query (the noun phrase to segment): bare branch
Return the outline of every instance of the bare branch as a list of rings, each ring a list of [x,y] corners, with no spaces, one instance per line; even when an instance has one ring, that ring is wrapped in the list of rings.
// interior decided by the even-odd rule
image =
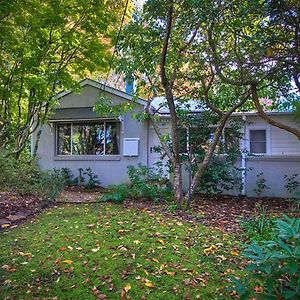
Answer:
[[[271,125],[275,126],[279,128],[287,131],[293,134],[300,140],[300,130],[299,130],[296,128],[291,127],[280,122],[269,117],[264,111],[259,101],[256,84],[251,86],[252,99],[257,110],[259,116],[264,120]]]

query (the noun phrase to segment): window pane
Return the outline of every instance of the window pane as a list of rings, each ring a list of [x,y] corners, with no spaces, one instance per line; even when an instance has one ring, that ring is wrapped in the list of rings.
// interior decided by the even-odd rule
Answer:
[[[266,153],[266,143],[264,142],[251,142],[250,145],[250,152],[253,153]]]
[[[264,130],[250,130],[250,141],[252,142],[259,141],[261,142],[266,141],[266,131]]]
[[[119,137],[120,127],[119,123],[115,122],[107,122],[106,125],[106,130],[105,137],[106,137],[105,141],[106,147],[105,146],[106,151],[105,155],[114,155],[119,154]]]
[[[71,124],[58,124],[57,127],[58,135],[57,133],[58,138],[57,143],[57,154],[60,155],[70,155],[71,153]]]
[[[104,155],[104,124],[73,124],[73,134],[72,138],[73,148],[73,155]]]
[[[250,130],[250,152],[253,153],[266,153],[266,130]]]

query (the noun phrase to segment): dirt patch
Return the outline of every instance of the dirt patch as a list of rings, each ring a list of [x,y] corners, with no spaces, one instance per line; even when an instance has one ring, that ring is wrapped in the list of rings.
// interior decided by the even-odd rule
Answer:
[[[65,189],[57,199],[58,204],[59,203],[90,203],[99,202],[101,198],[106,191],[106,189],[99,187],[92,189],[87,190],[82,186],[75,186],[73,187],[66,187]]]
[[[0,229],[6,228],[19,223],[24,220],[35,215],[43,210],[46,206],[45,202],[42,201],[37,197],[33,195],[21,195],[17,193],[9,192],[0,192]]]
[[[141,202],[131,201],[126,201],[124,205],[128,207],[135,207],[141,209],[147,209],[153,211],[158,211],[168,216],[171,216],[179,218],[183,220],[197,222],[223,230],[225,232],[241,232],[240,221],[243,220],[248,219],[260,213],[263,206],[269,216],[270,215],[279,217],[285,214],[296,217],[300,217],[299,202],[278,198],[264,198],[260,199],[256,198],[237,197],[220,195],[212,197],[206,196],[198,196],[192,204],[190,209],[188,211],[176,210],[172,210],[171,206],[167,204],[156,205],[148,201]]]

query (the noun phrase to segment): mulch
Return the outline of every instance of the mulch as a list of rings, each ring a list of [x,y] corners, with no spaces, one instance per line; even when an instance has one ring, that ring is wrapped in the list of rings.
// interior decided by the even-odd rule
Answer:
[[[43,210],[47,205],[36,196],[32,195],[27,195],[29,194],[23,195],[18,193],[10,192],[0,192],[0,229],[10,227],[18,223],[35,215]]]
[[[198,195],[188,211],[177,210],[173,212],[169,209],[170,205],[154,205],[153,202],[147,201],[139,202],[129,201],[124,204],[129,207],[136,207],[140,209],[145,209],[153,211],[159,211],[167,216],[179,218],[186,221],[197,222],[209,226],[220,229],[225,232],[230,233],[237,233],[241,231],[240,221],[249,219],[256,215],[259,215],[263,208],[268,216],[279,217],[286,215],[294,217],[300,217],[300,202],[296,200],[291,200],[280,198],[254,198],[227,196],[226,195],[210,196]]]
[[[175,217],[188,222],[195,222],[223,230],[225,232],[231,233],[233,232],[237,233],[241,231],[240,221],[251,218],[260,213],[263,207],[268,215],[276,216],[280,217],[284,214],[300,217],[300,202],[277,198],[252,198],[228,196],[210,196],[198,195],[188,211],[176,210],[170,209],[170,204],[166,203],[162,203],[156,204],[149,201],[138,201],[127,199],[123,205],[126,207],[131,207],[143,210],[159,212],[169,217]],[[37,197],[32,195],[22,195],[10,192],[0,192],[0,230],[9,227],[13,227],[29,218],[33,217],[48,206]],[[80,187],[75,188],[68,188],[61,194],[56,203],[91,203],[101,201],[101,197],[106,191],[102,188],[87,191]]]

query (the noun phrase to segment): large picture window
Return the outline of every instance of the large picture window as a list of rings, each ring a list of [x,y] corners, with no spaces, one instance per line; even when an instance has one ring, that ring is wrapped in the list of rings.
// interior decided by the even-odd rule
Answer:
[[[120,123],[116,122],[108,122],[84,122],[61,123],[57,124],[57,155],[119,155]]]

